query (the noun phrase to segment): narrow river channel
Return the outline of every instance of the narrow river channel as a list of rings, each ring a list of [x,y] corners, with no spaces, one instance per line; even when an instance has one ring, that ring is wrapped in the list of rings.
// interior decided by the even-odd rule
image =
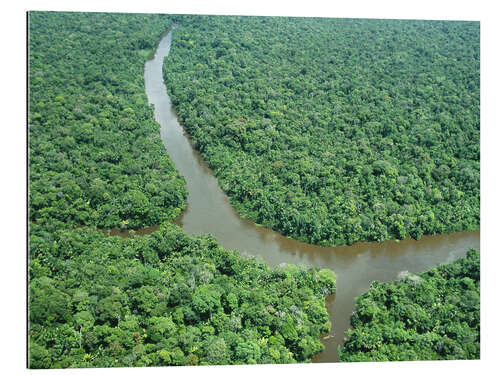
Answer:
[[[358,243],[351,246],[328,248],[307,244],[287,238],[271,230],[258,226],[251,222],[240,217],[219,185],[211,170],[192,146],[186,133],[179,123],[162,77],[162,67],[164,59],[169,54],[172,37],[172,31],[163,37],[158,46],[154,58],[145,64],[145,82],[146,92],[149,102],[154,105],[155,120],[161,125],[161,136],[167,151],[179,172],[186,178],[188,193],[187,208],[176,222],[189,234],[212,233],[222,246],[229,249],[237,249],[242,253],[260,257],[271,265],[286,263],[304,264],[308,267],[331,268],[337,276],[337,289],[336,294],[327,298],[326,302],[332,326],[329,337],[322,340],[326,349],[314,358],[314,362],[338,362],[337,345],[343,343],[345,329],[349,329],[349,318],[354,309],[354,298],[367,291],[371,282],[375,280],[384,281],[395,280],[400,272],[406,270],[413,273],[423,272],[441,263],[448,263],[464,255],[469,248],[473,247],[479,249],[480,232],[462,232],[449,235],[423,236],[419,241],[408,239],[400,242],[390,241],[379,243]]]

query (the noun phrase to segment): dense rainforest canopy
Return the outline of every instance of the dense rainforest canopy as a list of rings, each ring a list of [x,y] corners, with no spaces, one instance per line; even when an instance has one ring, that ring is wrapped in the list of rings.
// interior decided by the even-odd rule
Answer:
[[[223,250],[211,237],[190,238],[177,226],[168,223],[151,235],[129,239],[103,236],[100,232],[88,229],[65,229],[49,233],[40,225],[32,226],[30,236],[29,298],[30,310],[30,368],[140,366],[265,363],[289,363],[308,361],[323,348],[318,335],[331,329],[323,297],[336,289],[334,276],[331,270],[307,270],[291,265],[271,269],[265,263],[243,257],[236,251]]]
[[[338,352],[342,361],[394,361],[452,359],[479,359],[480,351],[480,262],[479,253],[471,248],[466,257],[449,264],[439,266],[419,275],[405,274],[402,280],[389,283],[373,282],[368,292],[356,299],[356,310],[351,319],[352,329],[347,332],[347,340],[344,347]]]
[[[185,207],[186,187],[166,153],[144,91],[143,73],[146,57],[174,19],[166,16],[123,14],[29,12],[29,254],[28,318],[29,368],[145,366],[247,363],[280,363],[307,362],[323,348],[318,335],[331,327],[323,298],[335,290],[335,277],[331,270],[308,270],[286,265],[273,269],[261,262],[221,248],[212,237],[190,238],[178,227],[168,223]],[[127,239],[106,236],[94,227],[115,227],[140,228],[165,223],[152,235]]]
[[[174,34],[172,48],[164,67],[167,89],[196,147],[215,172],[222,186],[241,215],[296,239],[324,245],[338,245],[357,241],[412,237],[418,239],[421,235],[478,229],[480,219],[479,188],[479,99],[479,22],[242,17],[186,16]]]
[[[172,24],[166,16],[154,15],[143,15],[42,12],[32,12],[29,18],[29,212],[30,220],[51,225],[57,222],[79,225],[135,228],[154,225],[175,218],[185,206],[186,185],[166,153],[160,137],[158,124],[154,121],[152,109],[148,105],[144,89],[144,62],[164,31]]]

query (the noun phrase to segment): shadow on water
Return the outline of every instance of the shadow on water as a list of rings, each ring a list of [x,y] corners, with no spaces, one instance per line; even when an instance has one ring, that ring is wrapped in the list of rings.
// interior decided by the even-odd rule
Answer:
[[[424,236],[419,240],[387,241],[380,243],[363,242],[348,246],[329,248],[312,245],[294,240],[240,217],[219,185],[211,170],[192,146],[184,128],[180,125],[163,80],[162,69],[163,63],[170,50],[172,35],[172,30],[163,36],[154,54],[154,58],[146,62],[144,75],[146,91],[149,103],[154,105],[155,120],[161,125],[161,138],[170,157],[178,170],[186,179],[188,193],[187,208],[175,221],[189,234],[212,233],[223,247],[230,249],[237,249],[242,253],[259,257],[272,265],[283,263],[303,264],[308,267],[331,268],[337,275],[337,289],[336,294],[325,299],[332,324],[332,331],[321,339],[326,349],[314,358],[314,362],[338,362],[337,345],[343,343],[344,333],[349,327],[350,316],[354,308],[354,298],[367,291],[371,282],[375,280],[388,281],[395,280],[400,272],[406,270],[413,273],[422,272],[441,263],[446,263],[464,255],[469,248],[473,247],[479,249],[479,231],[458,233],[447,235]],[[152,227],[141,231],[153,231],[158,227]],[[138,229],[135,234],[142,234]]]

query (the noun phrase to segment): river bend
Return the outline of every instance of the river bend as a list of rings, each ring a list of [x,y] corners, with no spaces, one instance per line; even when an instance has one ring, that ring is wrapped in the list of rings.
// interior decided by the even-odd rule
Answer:
[[[472,247],[479,249],[480,231],[462,232],[449,235],[424,236],[419,240],[387,241],[380,243],[357,243],[353,245],[328,248],[308,244],[288,238],[240,217],[219,185],[213,173],[190,143],[189,137],[179,123],[162,77],[162,65],[170,50],[172,35],[172,30],[161,38],[153,59],[146,62],[144,75],[146,92],[149,103],[154,105],[155,120],[161,125],[161,138],[171,159],[180,173],[186,179],[188,193],[187,208],[176,221],[188,234],[212,233],[222,246],[229,249],[237,249],[242,253],[260,257],[271,265],[286,263],[302,264],[308,267],[328,268],[333,269],[337,277],[337,292],[325,300],[332,324],[332,329],[328,337],[322,340],[325,350],[314,358],[314,362],[338,362],[337,345],[343,343],[344,333],[349,326],[350,316],[354,309],[354,298],[367,291],[371,282],[375,280],[384,281],[395,280],[402,270],[417,273],[425,271],[441,263],[447,263],[465,255],[466,251]]]

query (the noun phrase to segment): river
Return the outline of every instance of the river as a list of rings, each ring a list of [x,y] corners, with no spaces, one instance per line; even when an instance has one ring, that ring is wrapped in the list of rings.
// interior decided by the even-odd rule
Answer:
[[[179,123],[162,77],[162,67],[164,59],[169,54],[172,37],[172,31],[163,36],[157,48],[153,59],[146,62],[144,75],[146,92],[149,103],[153,104],[155,118],[161,127],[161,137],[169,155],[176,167],[186,180],[188,193],[187,208],[176,221],[188,234],[212,233],[222,246],[229,249],[238,249],[241,253],[260,257],[271,265],[286,263],[302,264],[308,267],[329,268],[335,272],[337,279],[337,292],[325,300],[332,324],[332,329],[328,338],[321,339],[326,349],[314,358],[312,362],[338,362],[337,345],[343,343],[345,329],[350,328],[349,320],[354,308],[354,298],[367,291],[371,282],[375,280],[384,281],[396,280],[401,270],[416,273],[425,271],[441,263],[447,263],[465,255],[466,251],[472,247],[479,249],[480,231],[464,232],[447,235],[424,236],[419,240],[387,241],[380,243],[357,243],[353,245],[328,248],[308,244],[288,238],[240,217],[219,185],[213,173],[190,143],[189,136]]]

